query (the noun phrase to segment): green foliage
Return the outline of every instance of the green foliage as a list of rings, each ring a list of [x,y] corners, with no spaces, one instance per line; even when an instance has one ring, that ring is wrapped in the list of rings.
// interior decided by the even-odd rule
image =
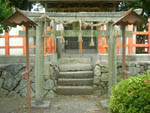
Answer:
[[[109,109],[109,113],[150,113],[150,74],[146,74],[144,75],[140,75],[136,77],[129,78],[125,80],[123,80],[116,86],[112,89],[112,96],[110,98]]]
[[[29,5],[29,4],[28,0],[2,0],[2,2],[9,2],[11,7],[16,7],[20,9],[24,9],[24,10],[28,9]]]
[[[130,9],[131,8],[137,9],[141,9],[142,10],[141,15],[147,19],[147,21],[149,17],[150,19],[150,0],[135,0],[132,2],[121,2],[118,8],[119,11],[126,11]],[[147,24],[145,25],[138,25],[137,27],[137,31],[144,31],[144,30],[148,31],[148,26]],[[146,43],[145,40],[149,40],[146,38],[149,38],[145,35],[141,36],[137,36],[137,39],[142,41],[139,43]],[[143,48],[139,47],[141,48],[136,48],[136,53],[143,53],[145,52],[145,48]]]
[[[142,11],[141,15],[148,19],[150,16],[150,5],[149,7],[150,1],[148,0],[135,0],[132,2],[121,2],[119,9],[120,11],[125,10],[129,10],[130,8],[141,9],[142,9]]]
[[[0,0],[0,22],[1,22],[5,19],[12,14],[12,8],[9,7],[9,2],[2,2],[2,0]],[[1,24],[0,25],[0,31],[1,33],[3,29],[7,29],[7,27],[5,25]]]

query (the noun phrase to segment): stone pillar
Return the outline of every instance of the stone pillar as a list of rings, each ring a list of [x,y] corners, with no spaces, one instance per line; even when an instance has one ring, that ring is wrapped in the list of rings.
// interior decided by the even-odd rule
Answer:
[[[117,84],[117,65],[116,58],[117,60],[116,56],[117,58],[116,47],[116,38],[118,37],[114,37],[114,33],[115,31],[113,25],[112,27],[112,23],[108,23],[108,31],[109,35],[108,40],[109,45],[107,46],[109,46],[108,49],[108,70],[109,68],[108,72],[109,70],[108,86],[108,95],[110,98],[112,87]]]
[[[39,21],[37,26],[36,29],[36,50],[35,65],[35,104],[43,104],[43,100],[44,86],[44,38],[42,37],[44,29],[44,25],[42,21]]]
[[[72,26],[72,30],[80,30],[80,25],[77,21],[77,23],[73,23]],[[78,40],[77,39],[78,43],[77,41],[78,45],[79,51],[81,54],[83,51],[83,46],[82,48],[83,44],[82,46],[83,42],[79,42],[79,38],[77,36]],[[83,37],[82,36],[82,38],[83,38]]]

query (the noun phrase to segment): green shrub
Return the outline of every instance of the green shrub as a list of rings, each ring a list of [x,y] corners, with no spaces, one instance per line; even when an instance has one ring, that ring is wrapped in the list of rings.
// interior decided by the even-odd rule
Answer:
[[[146,74],[144,75],[140,75],[126,79],[127,80],[122,80],[119,84],[112,89],[112,94],[110,98],[109,107],[109,113],[150,113],[150,74]]]

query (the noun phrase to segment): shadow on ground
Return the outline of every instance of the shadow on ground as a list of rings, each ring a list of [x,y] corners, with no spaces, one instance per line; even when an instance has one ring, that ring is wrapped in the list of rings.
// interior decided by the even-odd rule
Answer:
[[[107,113],[107,110],[103,108],[100,104],[100,102],[101,98],[96,96],[91,95],[89,96],[56,96],[52,101],[51,99],[51,104],[49,108],[45,109],[42,109],[32,108],[32,113]],[[27,113],[27,99],[25,98],[13,98],[15,99],[9,98],[0,98],[0,113]]]

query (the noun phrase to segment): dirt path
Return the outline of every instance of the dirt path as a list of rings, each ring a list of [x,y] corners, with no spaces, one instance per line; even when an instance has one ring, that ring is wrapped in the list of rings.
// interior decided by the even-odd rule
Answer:
[[[49,108],[45,109],[40,109],[34,108],[32,109],[32,113],[107,113],[107,110],[103,109],[101,105],[99,104],[100,100],[100,98],[96,96],[92,96],[92,95],[90,96],[56,96],[51,102],[51,104]],[[4,98],[0,98],[0,113],[27,113],[27,108],[26,99],[24,98],[14,99]]]

